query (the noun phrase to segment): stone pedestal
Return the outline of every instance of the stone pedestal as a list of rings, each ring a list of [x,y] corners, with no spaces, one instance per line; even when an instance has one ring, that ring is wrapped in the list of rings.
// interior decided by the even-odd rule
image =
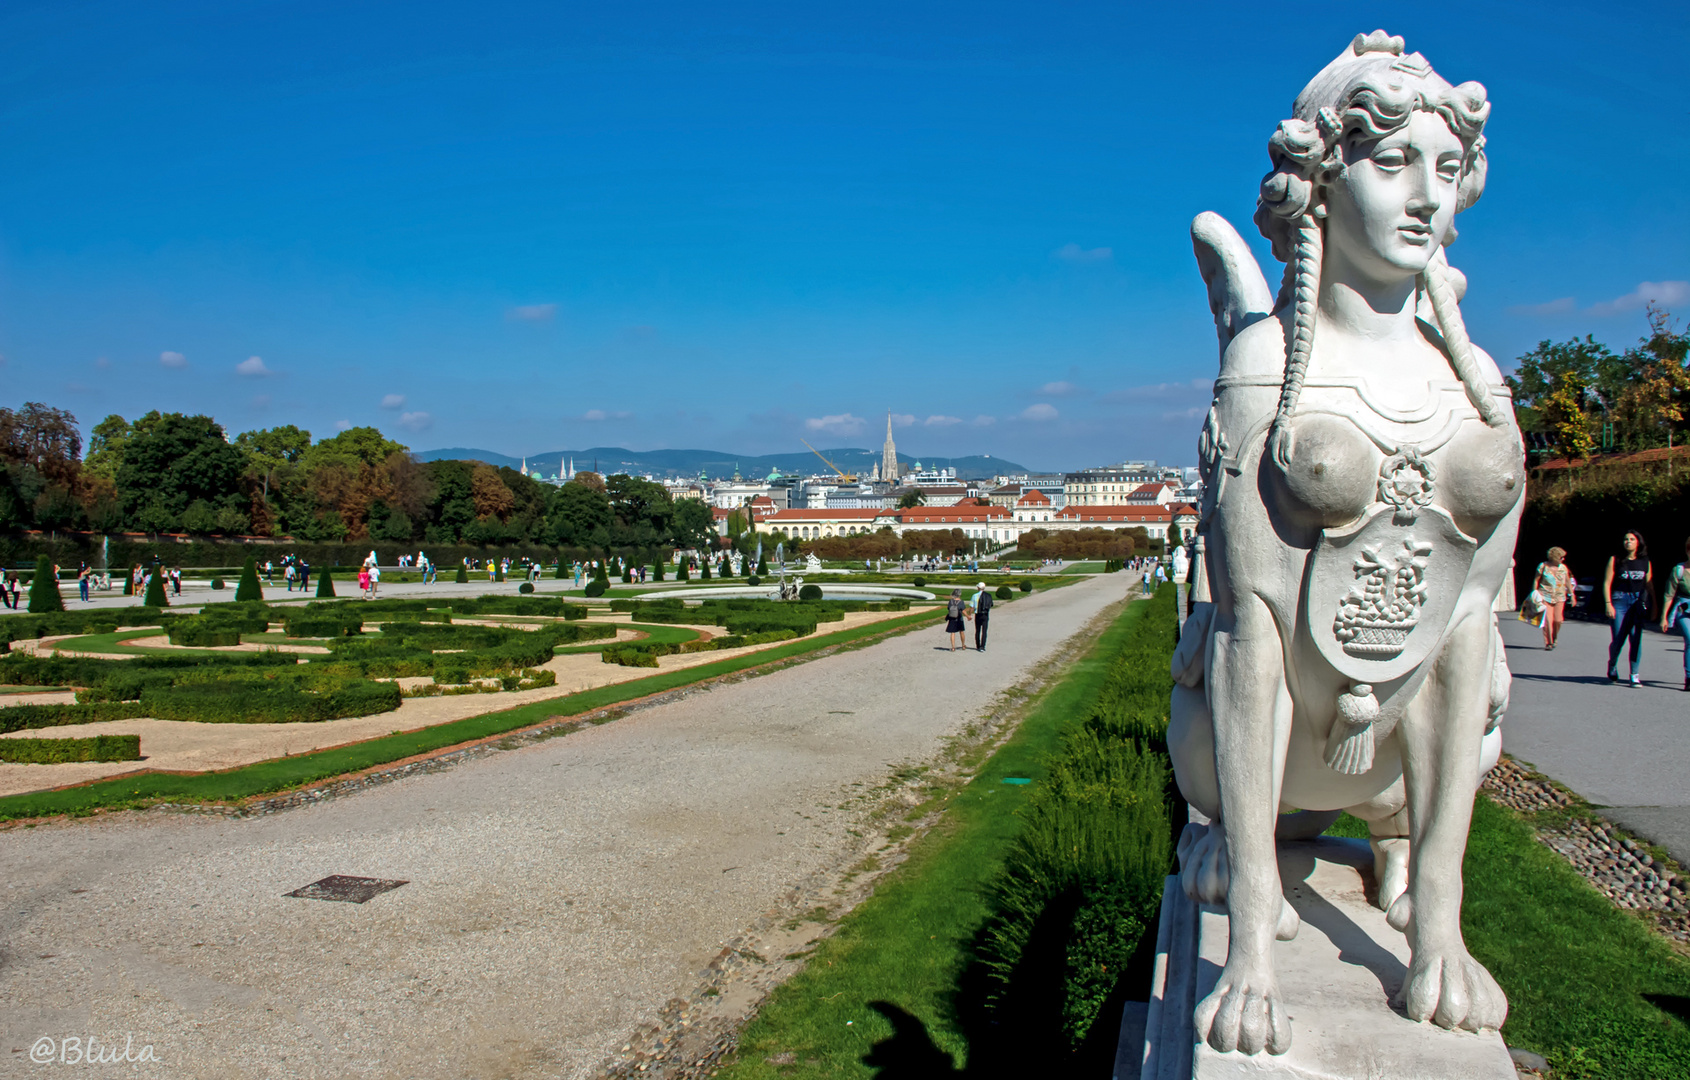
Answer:
[[[1279,866],[1286,893],[1303,922],[1295,940],[1276,943],[1275,966],[1293,1024],[1293,1047],[1283,1056],[1218,1053],[1195,1038],[1192,1017],[1195,1005],[1212,991],[1226,957],[1228,925],[1225,911],[1189,902],[1175,877],[1167,878],[1159,922],[1156,967],[1142,1041],[1133,1040],[1137,1014],[1126,1018],[1115,1080],[1367,1080],[1514,1080],[1517,1075],[1500,1035],[1454,1032],[1405,1019],[1391,1004],[1406,978],[1409,953],[1406,941],[1364,897],[1371,878],[1372,855],[1364,841],[1325,838],[1303,842],[1279,842]]]

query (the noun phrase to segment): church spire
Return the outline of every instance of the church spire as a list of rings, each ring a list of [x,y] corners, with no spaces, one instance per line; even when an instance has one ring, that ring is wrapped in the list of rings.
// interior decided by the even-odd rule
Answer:
[[[887,432],[885,441],[883,445],[880,471],[881,479],[894,482],[899,476],[899,470],[895,445],[892,432],[892,414],[888,409]]]

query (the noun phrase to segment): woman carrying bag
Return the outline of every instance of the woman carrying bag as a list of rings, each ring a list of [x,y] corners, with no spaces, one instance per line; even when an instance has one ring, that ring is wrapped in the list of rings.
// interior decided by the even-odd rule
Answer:
[[[1663,633],[1676,631],[1685,642],[1685,654],[1684,661],[1685,675],[1684,690],[1690,693],[1690,538],[1685,545],[1687,559],[1673,569],[1670,575],[1663,607],[1661,629]]]
[[[1546,651],[1552,651],[1556,646],[1559,631],[1564,622],[1565,604],[1569,597],[1572,585],[1570,572],[1565,564],[1566,550],[1556,545],[1548,550],[1546,560],[1538,566],[1533,590],[1538,596],[1542,614],[1542,626]]]

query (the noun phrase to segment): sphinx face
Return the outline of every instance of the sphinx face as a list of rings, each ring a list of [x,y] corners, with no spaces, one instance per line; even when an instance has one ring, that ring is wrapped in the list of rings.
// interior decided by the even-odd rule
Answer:
[[[1345,170],[1328,188],[1326,245],[1340,260],[1380,285],[1421,273],[1448,236],[1456,209],[1463,151],[1462,143],[1437,113],[1416,110],[1405,125],[1377,141],[1346,140],[1343,149]]]

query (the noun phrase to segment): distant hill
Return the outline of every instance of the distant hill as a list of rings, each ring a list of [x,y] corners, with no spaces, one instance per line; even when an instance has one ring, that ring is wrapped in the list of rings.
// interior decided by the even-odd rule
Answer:
[[[581,450],[550,451],[526,458],[530,470],[549,476],[560,472],[565,458],[573,458],[576,470],[596,469],[602,473],[628,472],[658,476],[695,476],[702,470],[713,478],[731,476],[736,469],[744,476],[765,476],[774,471],[807,475],[827,468],[815,455],[805,452],[756,456],[737,456],[717,450],[671,449],[637,452],[618,447],[594,447]],[[955,468],[961,479],[989,478],[1000,473],[1026,473],[1029,469],[1006,459],[979,455],[963,457],[923,459],[922,465]],[[481,449],[456,447],[415,452],[418,460],[477,460],[496,466],[519,468],[521,459]],[[822,449],[824,455],[843,470],[867,476],[880,460],[880,451],[857,448]],[[900,464],[911,468],[918,459],[899,453]]]

